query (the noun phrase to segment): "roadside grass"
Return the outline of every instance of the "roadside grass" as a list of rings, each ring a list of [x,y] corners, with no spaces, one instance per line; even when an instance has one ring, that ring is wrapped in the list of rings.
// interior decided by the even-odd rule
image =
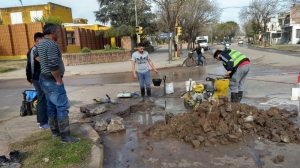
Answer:
[[[300,46],[290,45],[271,45],[273,46],[269,46],[266,48],[281,50],[297,51],[300,51]]]
[[[294,45],[273,45],[265,47],[264,46],[260,46],[256,44],[251,44],[251,46],[259,47],[260,48],[273,49],[277,50],[292,51],[300,51],[300,46]]]
[[[13,143],[9,145],[10,151],[19,150],[24,153],[22,160],[22,168],[41,168],[46,167],[65,168],[69,168],[88,167],[90,159],[90,155],[91,151],[92,141],[84,137],[79,135],[75,135],[76,137],[80,137],[81,141],[78,143],[61,143],[59,138],[52,138],[52,135],[49,129],[33,135],[27,138],[22,141]],[[50,160],[48,162],[44,161],[48,159]]]
[[[4,73],[8,72],[22,69],[26,68],[27,61],[24,59],[20,60],[0,60],[0,73]]]

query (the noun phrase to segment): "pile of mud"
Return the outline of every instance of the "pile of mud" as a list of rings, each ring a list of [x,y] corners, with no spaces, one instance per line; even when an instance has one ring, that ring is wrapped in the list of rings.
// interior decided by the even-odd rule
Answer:
[[[300,142],[300,134],[297,125],[292,122],[291,118],[297,116],[297,111],[291,112],[273,107],[268,110],[260,110],[254,106],[250,106],[246,104],[233,103],[229,102],[227,98],[222,98],[212,102],[204,102],[194,110],[189,110],[184,113],[171,118],[168,121],[166,126],[164,122],[159,122],[147,129],[144,133],[146,136],[150,136],[156,139],[175,138],[184,139],[187,143],[193,140],[197,140],[206,146],[218,144],[219,143],[223,145],[229,144],[231,142],[237,142],[243,140],[244,137],[248,135],[262,137],[277,142]]]

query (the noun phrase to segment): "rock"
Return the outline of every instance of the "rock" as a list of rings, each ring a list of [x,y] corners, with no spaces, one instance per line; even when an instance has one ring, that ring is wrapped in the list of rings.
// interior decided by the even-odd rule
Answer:
[[[212,138],[208,140],[210,143],[210,144],[215,145],[218,143],[218,139],[214,138]]]
[[[217,135],[217,134],[213,132],[210,132],[207,134],[207,138],[208,140],[216,137]]]
[[[200,148],[200,142],[197,140],[192,140],[192,143],[196,149]]]
[[[216,111],[212,111],[208,113],[206,119],[207,117],[207,122],[208,120],[209,124],[213,125],[217,125],[219,123],[220,117],[219,119],[220,113],[219,111],[218,113],[218,109],[214,109],[214,108],[212,109]]]
[[[204,146],[207,147],[211,146],[210,145],[209,141],[207,140],[205,140]]]
[[[204,137],[200,136],[198,136],[197,139],[201,142],[203,142],[205,140]]]
[[[80,112],[85,113],[86,113],[86,107],[81,106],[80,108]]]
[[[149,145],[147,147],[148,152],[149,151],[153,151],[153,147]]]
[[[290,140],[289,136],[285,135],[280,135],[280,138],[282,142],[289,143],[290,141]]]
[[[189,142],[193,140],[193,138],[189,136],[187,136],[184,138],[185,142]]]
[[[105,131],[107,128],[108,124],[106,120],[102,119],[100,121],[96,121],[95,124],[94,128],[95,128],[96,131]]]
[[[43,161],[47,163],[48,161],[49,163],[49,158],[43,158]]]
[[[297,141],[300,142],[300,134],[297,134],[296,137]]]
[[[225,138],[221,138],[220,140],[220,144],[224,145],[228,145],[229,143],[227,139]]]
[[[100,106],[96,108],[91,110],[86,110],[88,115],[90,116],[94,116],[104,113],[106,111],[106,107],[104,106]]]
[[[246,129],[251,129],[253,127],[252,124],[248,123],[245,123],[244,126]]]
[[[208,132],[212,130],[212,129],[209,123],[206,118],[201,118],[199,121],[202,126],[203,130],[206,132]]]
[[[280,142],[281,140],[280,136],[275,133],[276,134],[272,134],[272,139],[270,139],[274,142]]]
[[[109,125],[107,127],[107,132],[118,132],[124,130],[125,130],[125,126],[124,123],[123,118],[119,117],[114,117],[116,118],[111,119],[111,121]]]
[[[263,127],[265,126],[265,120],[262,118],[257,118],[255,121],[256,123]]]
[[[275,107],[271,107],[270,109],[266,111],[267,115],[272,117],[279,114],[279,109]]]
[[[277,163],[283,162],[285,157],[281,155],[279,155],[274,159],[274,163],[279,164]]]
[[[231,104],[230,103],[226,103],[225,106],[226,110],[225,108],[226,112],[231,112],[232,110]]]
[[[291,116],[291,113],[287,112],[283,112],[282,115],[283,117],[288,118]]]
[[[244,118],[244,123],[251,122],[253,121],[253,116],[251,115],[248,116]]]
[[[223,135],[228,133],[229,131],[228,132],[228,127],[226,123],[224,121],[220,120],[218,127],[218,129],[219,135]]]
[[[238,137],[232,134],[228,134],[228,140],[231,142],[236,142],[240,139]]]

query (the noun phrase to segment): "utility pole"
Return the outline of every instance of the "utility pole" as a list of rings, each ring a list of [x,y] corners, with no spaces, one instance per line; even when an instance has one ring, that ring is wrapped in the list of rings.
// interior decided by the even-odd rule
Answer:
[[[135,2],[135,17],[136,23],[136,27],[138,27],[137,14],[137,9],[136,0],[134,0]],[[140,43],[140,36],[137,32],[136,36],[137,34],[137,43]]]
[[[175,54],[175,59],[178,59],[178,28],[177,30],[178,26],[178,16],[176,16],[175,27],[175,34],[176,32],[175,37],[175,42],[174,46],[176,46],[175,49],[175,53],[174,56]]]

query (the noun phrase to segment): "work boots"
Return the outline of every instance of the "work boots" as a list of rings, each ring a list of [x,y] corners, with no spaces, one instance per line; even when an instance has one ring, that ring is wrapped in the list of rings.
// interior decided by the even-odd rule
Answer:
[[[15,163],[10,160],[11,159],[5,158],[7,157],[3,155],[1,156],[0,157],[0,167],[3,168],[21,168],[22,165],[19,163]]]
[[[56,117],[49,117],[49,123],[52,134],[52,137],[56,137],[60,136],[60,133],[58,125],[58,121]]]
[[[153,103],[154,101],[151,96],[151,89],[149,88],[145,89],[147,90],[148,101]]]
[[[238,103],[240,103],[242,99],[243,95],[243,91],[239,91],[238,94]]]
[[[231,102],[236,103],[238,103],[238,93],[231,92]]]
[[[145,88],[141,88],[141,100],[140,98],[139,102],[144,102],[145,100]]]
[[[21,160],[23,156],[22,152],[21,152],[17,150],[13,151],[9,153],[10,159],[12,162],[17,163],[21,163]]]
[[[58,126],[60,134],[62,144],[63,143],[71,143],[78,142],[81,140],[78,138],[76,138],[72,136],[70,132],[69,121],[69,117],[66,117],[66,118],[59,120],[58,121]]]

